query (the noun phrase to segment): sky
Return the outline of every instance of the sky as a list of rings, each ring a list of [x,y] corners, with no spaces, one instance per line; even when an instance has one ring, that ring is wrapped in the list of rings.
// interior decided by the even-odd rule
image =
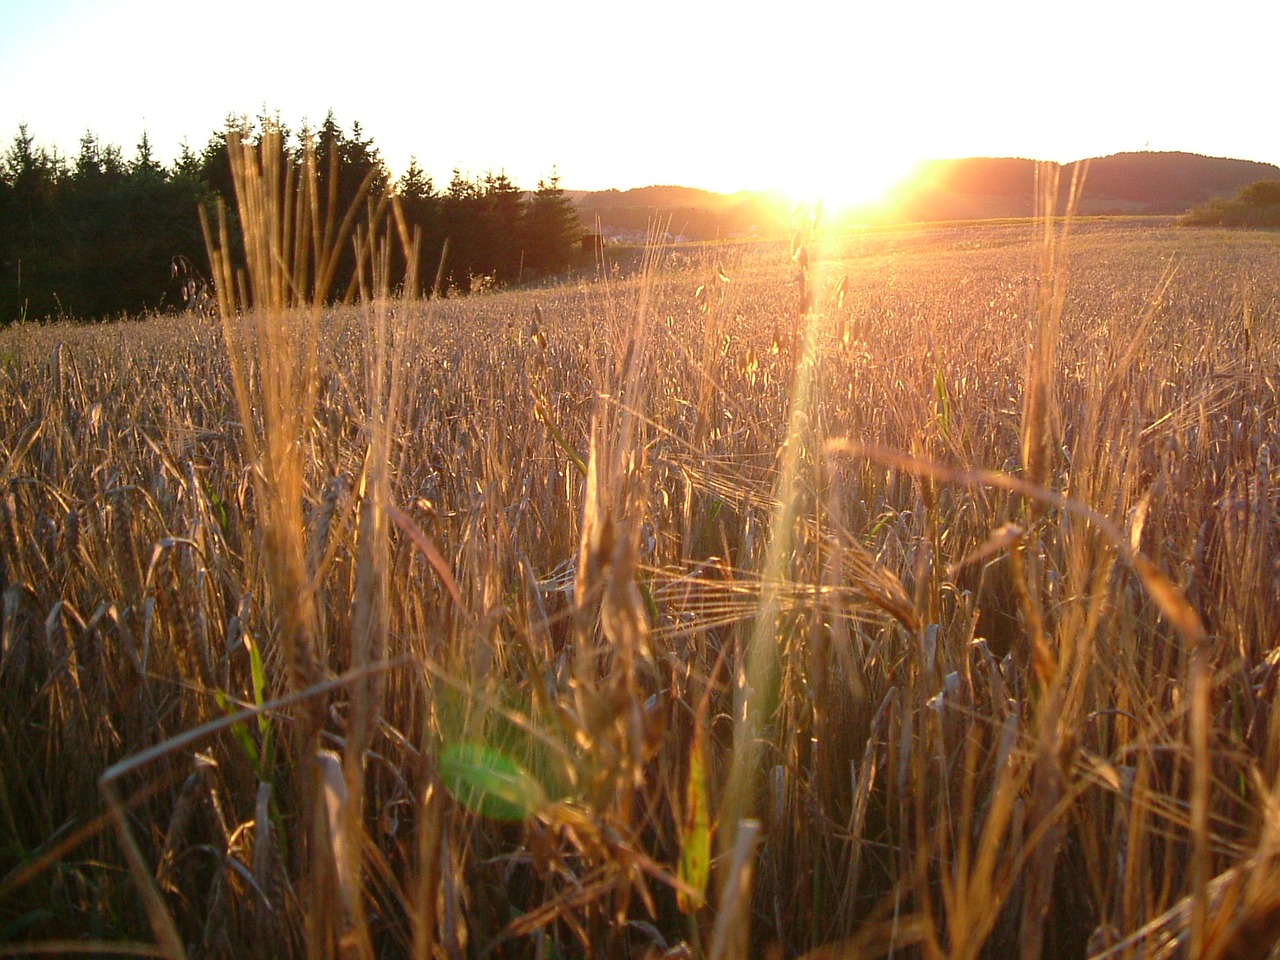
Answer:
[[[0,0],[0,144],[6,150],[23,122],[38,143],[73,157],[86,130],[131,156],[144,130],[159,160],[172,161],[184,139],[198,152],[230,114],[277,114],[292,128],[320,124],[331,109],[344,130],[357,120],[396,176],[412,157],[442,186],[455,168],[470,176],[501,170],[527,190],[555,170],[567,189],[592,190],[672,183],[726,192],[749,189],[850,202],[871,199],[920,160],[973,156],[1016,156],[1064,162],[1132,150],[1174,150],[1280,163],[1280,125],[1275,124],[1275,39],[1280,33],[1280,2],[1229,0],[1179,7],[1165,0],[1083,0],[1065,4],[1026,0],[792,0],[770,3],[683,0],[448,3],[369,0],[296,4],[240,0],[205,3],[141,0]]]

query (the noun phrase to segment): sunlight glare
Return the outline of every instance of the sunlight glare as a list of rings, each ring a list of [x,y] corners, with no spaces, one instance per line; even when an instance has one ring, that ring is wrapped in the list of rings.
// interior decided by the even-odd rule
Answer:
[[[796,175],[778,189],[795,203],[821,202],[826,217],[873,217],[887,211],[917,166],[917,161],[902,157],[879,155],[861,155],[841,162],[821,165],[807,171],[794,171]]]

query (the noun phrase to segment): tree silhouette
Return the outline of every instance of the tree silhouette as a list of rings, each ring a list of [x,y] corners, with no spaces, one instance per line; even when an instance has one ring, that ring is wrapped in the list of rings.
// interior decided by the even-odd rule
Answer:
[[[434,283],[444,242],[444,236],[441,215],[441,201],[431,178],[423,171],[415,157],[411,157],[409,166],[396,185],[396,190],[407,225],[417,234],[418,244],[417,281],[418,289],[404,291],[413,295],[421,294],[424,288],[429,290]],[[396,280],[403,282],[402,274]]]
[[[1194,226],[1251,227],[1273,228],[1280,227],[1280,180],[1262,180],[1249,184],[1242,188],[1234,198],[1215,198],[1192,209],[1182,219],[1182,224]]]
[[[523,194],[503,171],[498,174],[488,173],[483,181],[483,199],[484,233],[489,238],[483,272],[499,281],[508,283],[517,281],[523,264],[523,243],[522,224],[524,213]]]
[[[231,113],[200,150],[184,142],[172,167],[162,165],[145,130],[128,160],[117,145],[103,143],[87,130],[70,162],[39,146],[25,123],[0,157],[0,324],[24,317],[71,316],[90,318],[185,306],[169,275],[174,257],[183,256],[207,276],[208,264],[199,215],[200,205],[224,204],[236,262],[238,216],[228,150],[236,140],[259,145],[271,134],[284,159],[300,160],[309,142],[316,153],[319,201],[336,222],[355,204],[378,199],[392,184],[375,142],[356,121],[346,133],[331,111],[316,131],[304,125],[294,137],[278,116],[262,112],[254,120]],[[415,159],[393,187],[406,225],[419,239],[416,294],[434,285],[442,263],[445,288],[469,292],[476,277],[503,284],[560,271],[570,264],[582,229],[555,172],[531,194],[524,193],[503,170],[473,179],[456,169],[442,193]],[[333,289],[338,295],[353,288],[354,252],[345,246]],[[402,283],[407,265],[402,257],[393,264],[393,283]]]
[[[38,317],[63,313],[57,298],[58,280],[57,220],[54,206],[60,173],[56,158],[37,145],[26,125],[22,124],[5,154],[0,169],[7,187],[0,228],[0,307],[4,320],[27,316]]]
[[[379,197],[387,187],[389,175],[372,138],[366,137],[358,121],[353,123],[350,136],[344,133],[330,110],[314,139],[314,144],[320,200],[328,221],[327,230],[336,227],[346,212],[355,204]],[[356,264],[354,249],[349,245],[343,247],[339,255],[338,280],[334,291],[351,290]],[[299,157],[306,144],[299,143]]]
[[[526,265],[534,271],[544,274],[559,273],[568,267],[583,232],[576,210],[561,188],[559,174],[553,170],[549,178],[540,181],[526,212],[524,228],[525,240],[524,245]]]

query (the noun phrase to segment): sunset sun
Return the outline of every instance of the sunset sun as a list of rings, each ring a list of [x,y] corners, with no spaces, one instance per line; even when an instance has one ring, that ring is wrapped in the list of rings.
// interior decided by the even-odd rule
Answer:
[[[808,170],[796,170],[791,177],[780,181],[778,190],[794,202],[820,202],[828,217],[850,213],[874,213],[891,205],[896,195],[907,182],[917,162],[904,157],[871,155],[867,154],[842,161],[825,163]]]

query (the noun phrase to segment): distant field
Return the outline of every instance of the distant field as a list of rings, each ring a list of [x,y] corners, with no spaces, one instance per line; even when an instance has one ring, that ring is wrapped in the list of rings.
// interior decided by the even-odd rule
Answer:
[[[648,268],[539,290],[326,310],[318,323],[318,366],[293,372],[279,409],[262,406],[277,369],[253,341],[228,347],[217,323],[173,316],[109,325],[28,325],[0,331],[0,943],[186,950],[193,956],[636,957],[823,956],[1154,956],[1175,940],[1205,956],[1266,956],[1280,929],[1280,712],[1280,527],[1273,464],[1280,439],[1280,234],[1178,229],[1163,222],[1083,220],[1045,244],[1045,226],[1019,221],[870,230],[809,242],[807,272],[783,244],[665,249]],[[113,790],[126,808],[133,862],[103,800]],[[253,421],[247,426],[228,356],[249,357],[240,387]],[[263,709],[183,741],[183,734],[256,704]],[[277,459],[301,465],[291,506]]]

